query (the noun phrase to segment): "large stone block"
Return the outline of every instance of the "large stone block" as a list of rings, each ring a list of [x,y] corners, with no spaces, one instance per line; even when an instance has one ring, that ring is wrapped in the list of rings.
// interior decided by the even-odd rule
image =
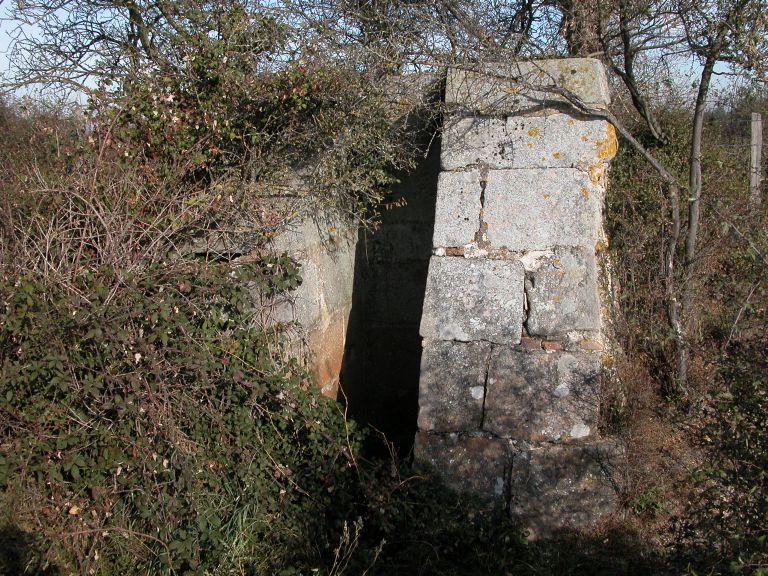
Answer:
[[[599,411],[598,391],[601,366],[599,355],[584,353],[549,353],[499,348],[492,354],[488,376],[483,429],[501,437],[533,441],[567,441],[587,437],[595,432]]]
[[[439,175],[433,239],[433,245],[437,247],[444,246],[462,246],[471,242],[480,226],[481,196],[480,176],[477,170],[467,172],[444,172]]]
[[[487,237],[493,248],[506,248],[513,251],[544,250],[560,245],[594,247],[600,237],[600,230],[603,187],[593,182],[588,174],[579,170],[550,168],[545,169],[492,170],[489,174],[485,192],[485,204],[484,219],[487,224]]]
[[[354,284],[355,266],[355,244],[345,242],[337,245],[335,250],[330,250],[326,247],[320,247],[315,257],[318,264],[321,284],[320,289],[324,307],[329,313],[351,305]]]
[[[492,344],[485,342],[464,343],[443,341],[428,341],[422,353],[420,384],[419,389],[420,407],[418,421],[418,429],[441,432],[450,432],[479,430],[481,424],[485,389],[485,380]]]
[[[512,344],[520,342],[522,330],[524,270],[522,264],[517,261],[467,259],[459,257],[433,257],[430,261],[420,332],[425,339],[454,340],[465,342],[483,340],[497,343]]]
[[[323,281],[323,275],[314,258],[306,257],[301,261],[301,269],[302,283],[295,290],[291,291],[286,300],[277,307],[271,320],[275,322],[296,322],[305,329],[309,330],[320,321],[324,310],[322,289]]]
[[[448,122],[443,134],[441,161],[444,170],[457,170],[484,163],[493,169],[539,168],[589,166],[610,161],[617,149],[617,140],[614,127],[605,120],[585,118],[562,113],[556,113],[545,116],[533,117],[511,116],[506,118],[480,117],[459,118]]]
[[[595,331],[600,330],[600,305],[597,281],[597,266],[593,248],[560,248],[555,249],[552,256],[539,261],[539,267],[534,271],[528,273],[526,280],[526,292],[528,304],[528,313],[526,326],[530,335],[545,337],[559,337],[576,330]]]
[[[340,309],[336,311],[329,317],[326,325],[313,328],[309,333],[309,343],[312,354],[309,359],[309,367],[322,394],[329,397],[336,398],[338,390],[339,378],[344,358],[349,310]]]
[[[498,63],[488,64],[480,71],[453,69],[448,71],[445,99],[446,104],[482,113],[502,114],[557,105],[567,105],[567,99],[551,90],[554,86],[570,91],[586,104],[596,107],[604,107],[610,103],[609,89],[603,66],[598,60],[586,58],[569,59]]]
[[[545,537],[560,529],[581,528],[595,525],[600,519],[615,511],[618,504],[618,496],[612,480],[612,472],[624,455],[621,447],[611,441],[581,445],[560,445],[544,444],[513,454],[510,484],[511,501],[510,508],[511,514],[521,519],[530,529],[533,537]]]
[[[496,506],[502,505],[505,486],[505,479],[509,462],[508,448],[506,442],[496,439],[477,437],[461,437],[456,434],[444,435],[434,435],[419,431],[416,436],[414,450],[415,460],[430,464],[447,485],[458,491],[471,493],[486,499]]]

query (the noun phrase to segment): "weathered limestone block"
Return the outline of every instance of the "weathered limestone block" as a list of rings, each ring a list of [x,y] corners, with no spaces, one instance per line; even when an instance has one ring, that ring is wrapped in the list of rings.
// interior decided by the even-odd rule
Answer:
[[[328,246],[320,246],[317,260],[319,269],[322,273],[321,294],[323,305],[328,311],[335,311],[342,308],[349,308],[351,304],[351,298],[353,291],[354,280],[355,244],[343,243],[332,248]]]
[[[485,391],[485,379],[492,345],[486,342],[464,343],[437,340],[428,342],[422,353],[419,396],[421,400],[418,421],[418,429],[441,432],[471,431],[480,429]]]
[[[344,358],[349,310],[344,308],[340,308],[329,315],[326,323],[314,327],[308,334],[309,348],[312,353],[310,365],[310,369],[323,394],[328,397],[337,398],[339,379]]]
[[[508,348],[499,348],[492,354],[488,376],[483,429],[501,437],[533,441],[565,441],[584,438],[595,432],[599,411],[598,388],[601,365],[599,356],[588,353],[545,352],[516,350]]]
[[[541,168],[565,168],[577,166],[589,166],[608,161],[614,156],[617,149],[617,140],[614,127],[605,120],[584,118],[564,113],[555,113],[537,117],[510,116],[506,118],[480,117],[459,118],[448,122],[443,134],[441,160],[443,170],[458,170],[483,163],[494,169]]]
[[[505,248],[514,251],[545,250],[559,245],[594,247],[600,237],[603,188],[586,173],[575,169],[544,169],[493,170],[489,173],[485,193],[485,204],[484,219],[487,224],[487,238],[493,248]]]
[[[595,525],[598,521],[615,510],[618,504],[617,493],[611,481],[611,472],[623,456],[623,450],[616,444],[609,441],[582,445],[560,445],[544,444],[513,454],[512,461],[510,487],[511,497],[510,512],[528,525],[534,538],[547,536],[559,529],[582,528]]]
[[[456,434],[444,435],[434,435],[423,432],[417,432],[414,449],[416,459],[429,464],[438,472],[447,485],[458,491],[472,493],[490,501],[498,507],[502,504],[509,458],[507,444],[502,440],[478,437],[460,437]]]
[[[556,248],[552,257],[540,260],[536,270],[527,274],[526,281],[526,292],[528,304],[527,329],[530,336],[551,337],[560,337],[571,331],[596,331],[600,329],[600,306],[597,279],[597,266],[593,247],[587,248]]]
[[[448,105],[455,105],[482,113],[502,114],[567,103],[566,98],[546,88],[555,86],[568,90],[586,104],[595,107],[604,107],[610,102],[609,89],[603,66],[598,60],[586,58],[573,58],[569,59],[487,64],[482,72],[454,69],[448,71],[445,100]]]
[[[474,238],[480,224],[481,198],[481,187],[478,170],[466,172],[443,172],[439,175],[433,241],[433,246],[439,247],[456,246],[462,246],[471,242]]]
[[[290,293],[290,297],[276,307],[272,321],[285,323],[296,322],[305,329],[310,329],[318,323],[322,317],[323,311],[323,297],[322,293],[323,279],[323,274],[316,262],[317,255],[301,257],[301,269],[302,283]]]
[[[420,331],[425,339],[454,340],[465,342],[483,340],[496,343],[511,344],[520,342],[522,331],[524,270],[522,264],[517,261],[467,259],[459,257],[431,257]]]

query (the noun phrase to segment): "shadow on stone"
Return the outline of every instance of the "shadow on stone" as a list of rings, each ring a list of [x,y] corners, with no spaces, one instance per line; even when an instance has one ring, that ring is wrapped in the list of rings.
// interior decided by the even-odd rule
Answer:
[[[401,183],[393,188],[387,201],[392,208],[383,210],[380,225],[374,230],[360,230],[356,252],[352,310],[350,316],[341,376],[342,392],[341,399],[346,401],[350,416],[360,423],[381,431],[402,455],[410,451],[416,430],[420,365],[422,347],[419,332],[432,241],[440,150],[440,141],[436,139],[431,144],[428,154],[414,171],[401,177]],[[382,443],[371,442],[373,447]]]

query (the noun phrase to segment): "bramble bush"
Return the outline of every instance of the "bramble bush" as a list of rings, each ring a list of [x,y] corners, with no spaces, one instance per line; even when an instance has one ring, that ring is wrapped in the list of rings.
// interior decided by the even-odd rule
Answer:
[[[259,267],[233,269],[223,264],[184,264],[172,269],[151,268],[139,277],[125,277],[111,289],[97,276],[85,272],[75,284],[79,293],[24,277],[2,282],[3,321],[0,330],[2,357],[2,453],[0,457],[0,484],[12,517],[48,539],[49,559],[82,573],[201,573],[225,566],[227,558],[260,562],[263,573],[290,561],[292,554],[323,554],[323,542],[314,542],[318,550],[296,547],[295,538],[304,538],[352,461],[357,441],[336,404],[320,398],[295,360],[279,360],[279,339],[252,322],[249,284],[261,290],[287,289],[298,282],[295,267],[283,258],[265,259]]]

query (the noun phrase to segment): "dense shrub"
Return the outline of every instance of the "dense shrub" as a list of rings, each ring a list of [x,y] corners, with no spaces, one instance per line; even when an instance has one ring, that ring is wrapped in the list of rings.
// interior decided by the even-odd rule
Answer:
[[[695,294],[692,328],[687,342],[693,357],[687,398],[682,402],[670,380],[674,364],[673,338],[665,315],[665,298],[662,274],[669,205],[665,204],[662,182],[629,146],[622,147],[612,165],[611,184],[607,197],[607,213],[612,241],[612,256],[619,279],[622,315],[620,336],[629,361],[624,371],[626,391],[622,428],[631,440],[629,451],[639,456],[627,472],[637,495],[629,502],[635,507],[653,493],[657,522],[667,517],[664,537],[692,571],[762,573],[766,564],[765,415],[765,330],[766,314],[764,209],[748,206],[749,119],[736,108],[717,110],[707,115],[703,150],[703,230],[698,257],[691,265],[691,286]],[[684,160],[690,136],[685,116],[672,108],[662,114],[671,142],[652,151],[683,178]],[[677,282],[682,286],[687,280],[678,270]]]
[[[356,441],[336,404],[321,399],[294,361],[280,360],[279,340],[254,324],[245,283],[267,291],[297,284],[296,269],[283,259],[266,259],[260,267],[231,269],[223,265],[186,265],[168,270],[154,268],[111,285],[86,272],[76,284],[77,292],[43,284],[31,276],[4,282],[1,289],[4,311],[0,334],[2,372],[0,481],[12,519],[46,537],[51,559],[82,572],[117,573],[167,571],[197,573],[227,566],[227,560],[256,562],[264,573],[296,556],[326,553],[322,539],[307,548],[304,539],[330,500],[335,486],[350,464]]]
[[[687,526],[697,535],[705,535],[707,548],[720,554],[713,559],[718,563],[725,563],[729,571],[762,574],[768,573],[768,420],[765,416],[768,412],[768,355],[768,342],[764,340],[745,345],[735,345],[723,360],[722,376],[728,387],[718,398],[711,440],[713,444],[713,460],[698,472],[698,490],[694,496],[698,513]]]

